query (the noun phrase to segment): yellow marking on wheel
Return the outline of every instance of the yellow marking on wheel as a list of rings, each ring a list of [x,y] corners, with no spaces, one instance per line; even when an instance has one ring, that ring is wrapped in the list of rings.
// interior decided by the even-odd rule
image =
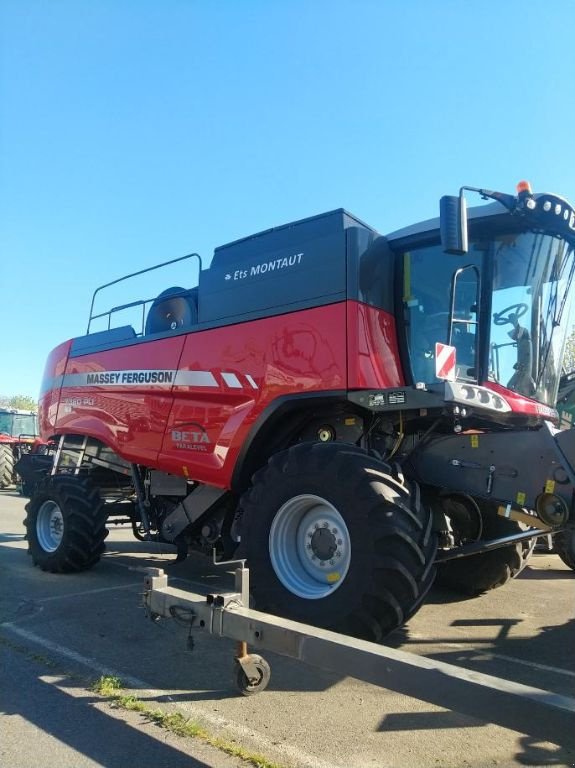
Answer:
[[[330,583],[334,583],[340,580],[341,576],[339,572],[332,572],[327,574],[327,581]]]

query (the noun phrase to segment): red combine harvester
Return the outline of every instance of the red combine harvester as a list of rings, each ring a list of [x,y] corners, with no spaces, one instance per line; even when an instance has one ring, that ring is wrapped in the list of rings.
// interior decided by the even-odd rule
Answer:
[[[108,522],[130,521],[137,538],[174,543],[181,561],[192,548],[248,559],[256,608],[305,622],[377,640],[407,620],[420,606],[437,573],[451,587],[475,594],[502,584],[522,569],[538,536],[553,534],[568,547],[574,536],[575,430],[558,432],[555,404],[572,301],[575,266],[575,213],[569,202],[553,194],[535,194],[522,182],[516,196],[467,187],[492,202],[467,211],[463,194],[441,198],[440,217],[383,236],[342,209],[273,229],[217,248],[209,268],[192,285],[188,261],[181,260],[180,285],[96,315],[93,300],[87,334],[59,345],[48,357],[41,393],[41,436],[56,443],[54,458],[27,507],[27,539],[34,563],[49,572],[77,571],[94,566],[103,552]],[[122,310],[138,306],[143,327],[115,324]],[[91,332],[104,315],[106,330]]]
[[[20,458],[34,449],[39,442],[38,437],[38,425],[36,413],[30,411],[10,408],[0,408],[0,489],[8,488],[18,483],[18,477],[16,469],[16,465]]]

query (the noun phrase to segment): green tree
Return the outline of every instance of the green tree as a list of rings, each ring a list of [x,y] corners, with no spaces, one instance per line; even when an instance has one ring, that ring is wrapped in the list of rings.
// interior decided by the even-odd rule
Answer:
[[[569,373],[575,370],[575,328],[567,339],[564,352],[562,364],[562,369],[564,373]]]
[[[37,412],[37,403],[35,399],[29,396],[23,395],[14,395],[12,396],[0,395],[0,407],[20,409]]]

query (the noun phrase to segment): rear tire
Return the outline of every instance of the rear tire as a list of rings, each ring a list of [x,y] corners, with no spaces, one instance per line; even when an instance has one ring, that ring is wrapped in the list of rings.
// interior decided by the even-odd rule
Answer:
[[[56,573],[75,572],[89,569],[98,562],[104,549],[104,541],[108,534],[106,527],[107,513],[98,491],[87,478],[61,475],[51,477],[44,481],[26,506],[27,516],[25,521],[29,551],[35,564],[45,571]]]
[[[14,467],[15,461],[11,446],[8,444],[0,444],[0,489],[5,489],[10,487],[14,482]]]
[[[536,539],[529,541],[525,541],[471,556],[449,561],[438,567],[437,585],[471,596],[476,596],[502,586],[520,574],[527,564]],[[518,533],[522,530],[517,522],[498,516],[495,508],[483,508],[483,539],[493,539]]]
[[[554,550],[568,567],[575,570],[575,529],[557,534],[553,537]]]
[[[436,540],[431,528],[431,512],[421,505],[417,486],[413,491],[392,476],[388,466],[355,446],[335,443],[304,443],[273,456],[265,467],[257,472],[241,502],[244,517],[242,536],[251,573],[251,582],[256,608],[322,627],[334,628],[347,634],[378,641],[413,615],[422,602],[433,581]]]

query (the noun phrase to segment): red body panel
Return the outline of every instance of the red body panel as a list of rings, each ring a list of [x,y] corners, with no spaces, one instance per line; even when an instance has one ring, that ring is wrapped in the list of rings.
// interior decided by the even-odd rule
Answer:
[[[397,338],[396,325],[393,316],[379,309],[363,304],[349,301],[347,305],[348,343],[348,389],[378,389],[391,388],[403,385],[405,380],[401,369]]]
[[[484,386],[502,396],[507,402],[511,408],[512,412],[525,415],[536,417],[541,420],[551,420],[557,422],[559,421],[559,415],[557,410],[539,402],[526,397],[518,393],[508,389],[494,382],[486,382]]]
[[[40,406],[40,431],[44,440],[59,434],[79,434],[97,438],[127,460],[224,488],[229,487],[238,455],[257,418],[277,398],[311,392],[393,388],[406,385],[400,362],[394,317],[383,311],[352,300],[277,316],[70,357],[71,341],[59,346],[49,355],[43,381]],[[548,408],[489,383],[489,387],[506,397],[514,412],[549,418]]]
[[[238,454],[255,420],[272,401],[284,395],[347,389],[346,303],[339,303],[298,312],[84,355],[66,360],[70,342],[56,349],[49,358],[43,386],[41,429],[44,437],[60,434],[83,434],[99,439],[126,459],[221,487],[228,487]],[[165,375],[166,380],[158,383],[139,381],[152,371]],[[105,384],[94,383],[94,376],[115,372]],[[61,391],[57,387],[64,372]]]
[[[56,347],[49,355],[45,366],[39,398],[38,423],[41,436],[46,439],[55,434],[60,394],[61,378],[65,372],[67,361],[72,341],[68,340]]]

